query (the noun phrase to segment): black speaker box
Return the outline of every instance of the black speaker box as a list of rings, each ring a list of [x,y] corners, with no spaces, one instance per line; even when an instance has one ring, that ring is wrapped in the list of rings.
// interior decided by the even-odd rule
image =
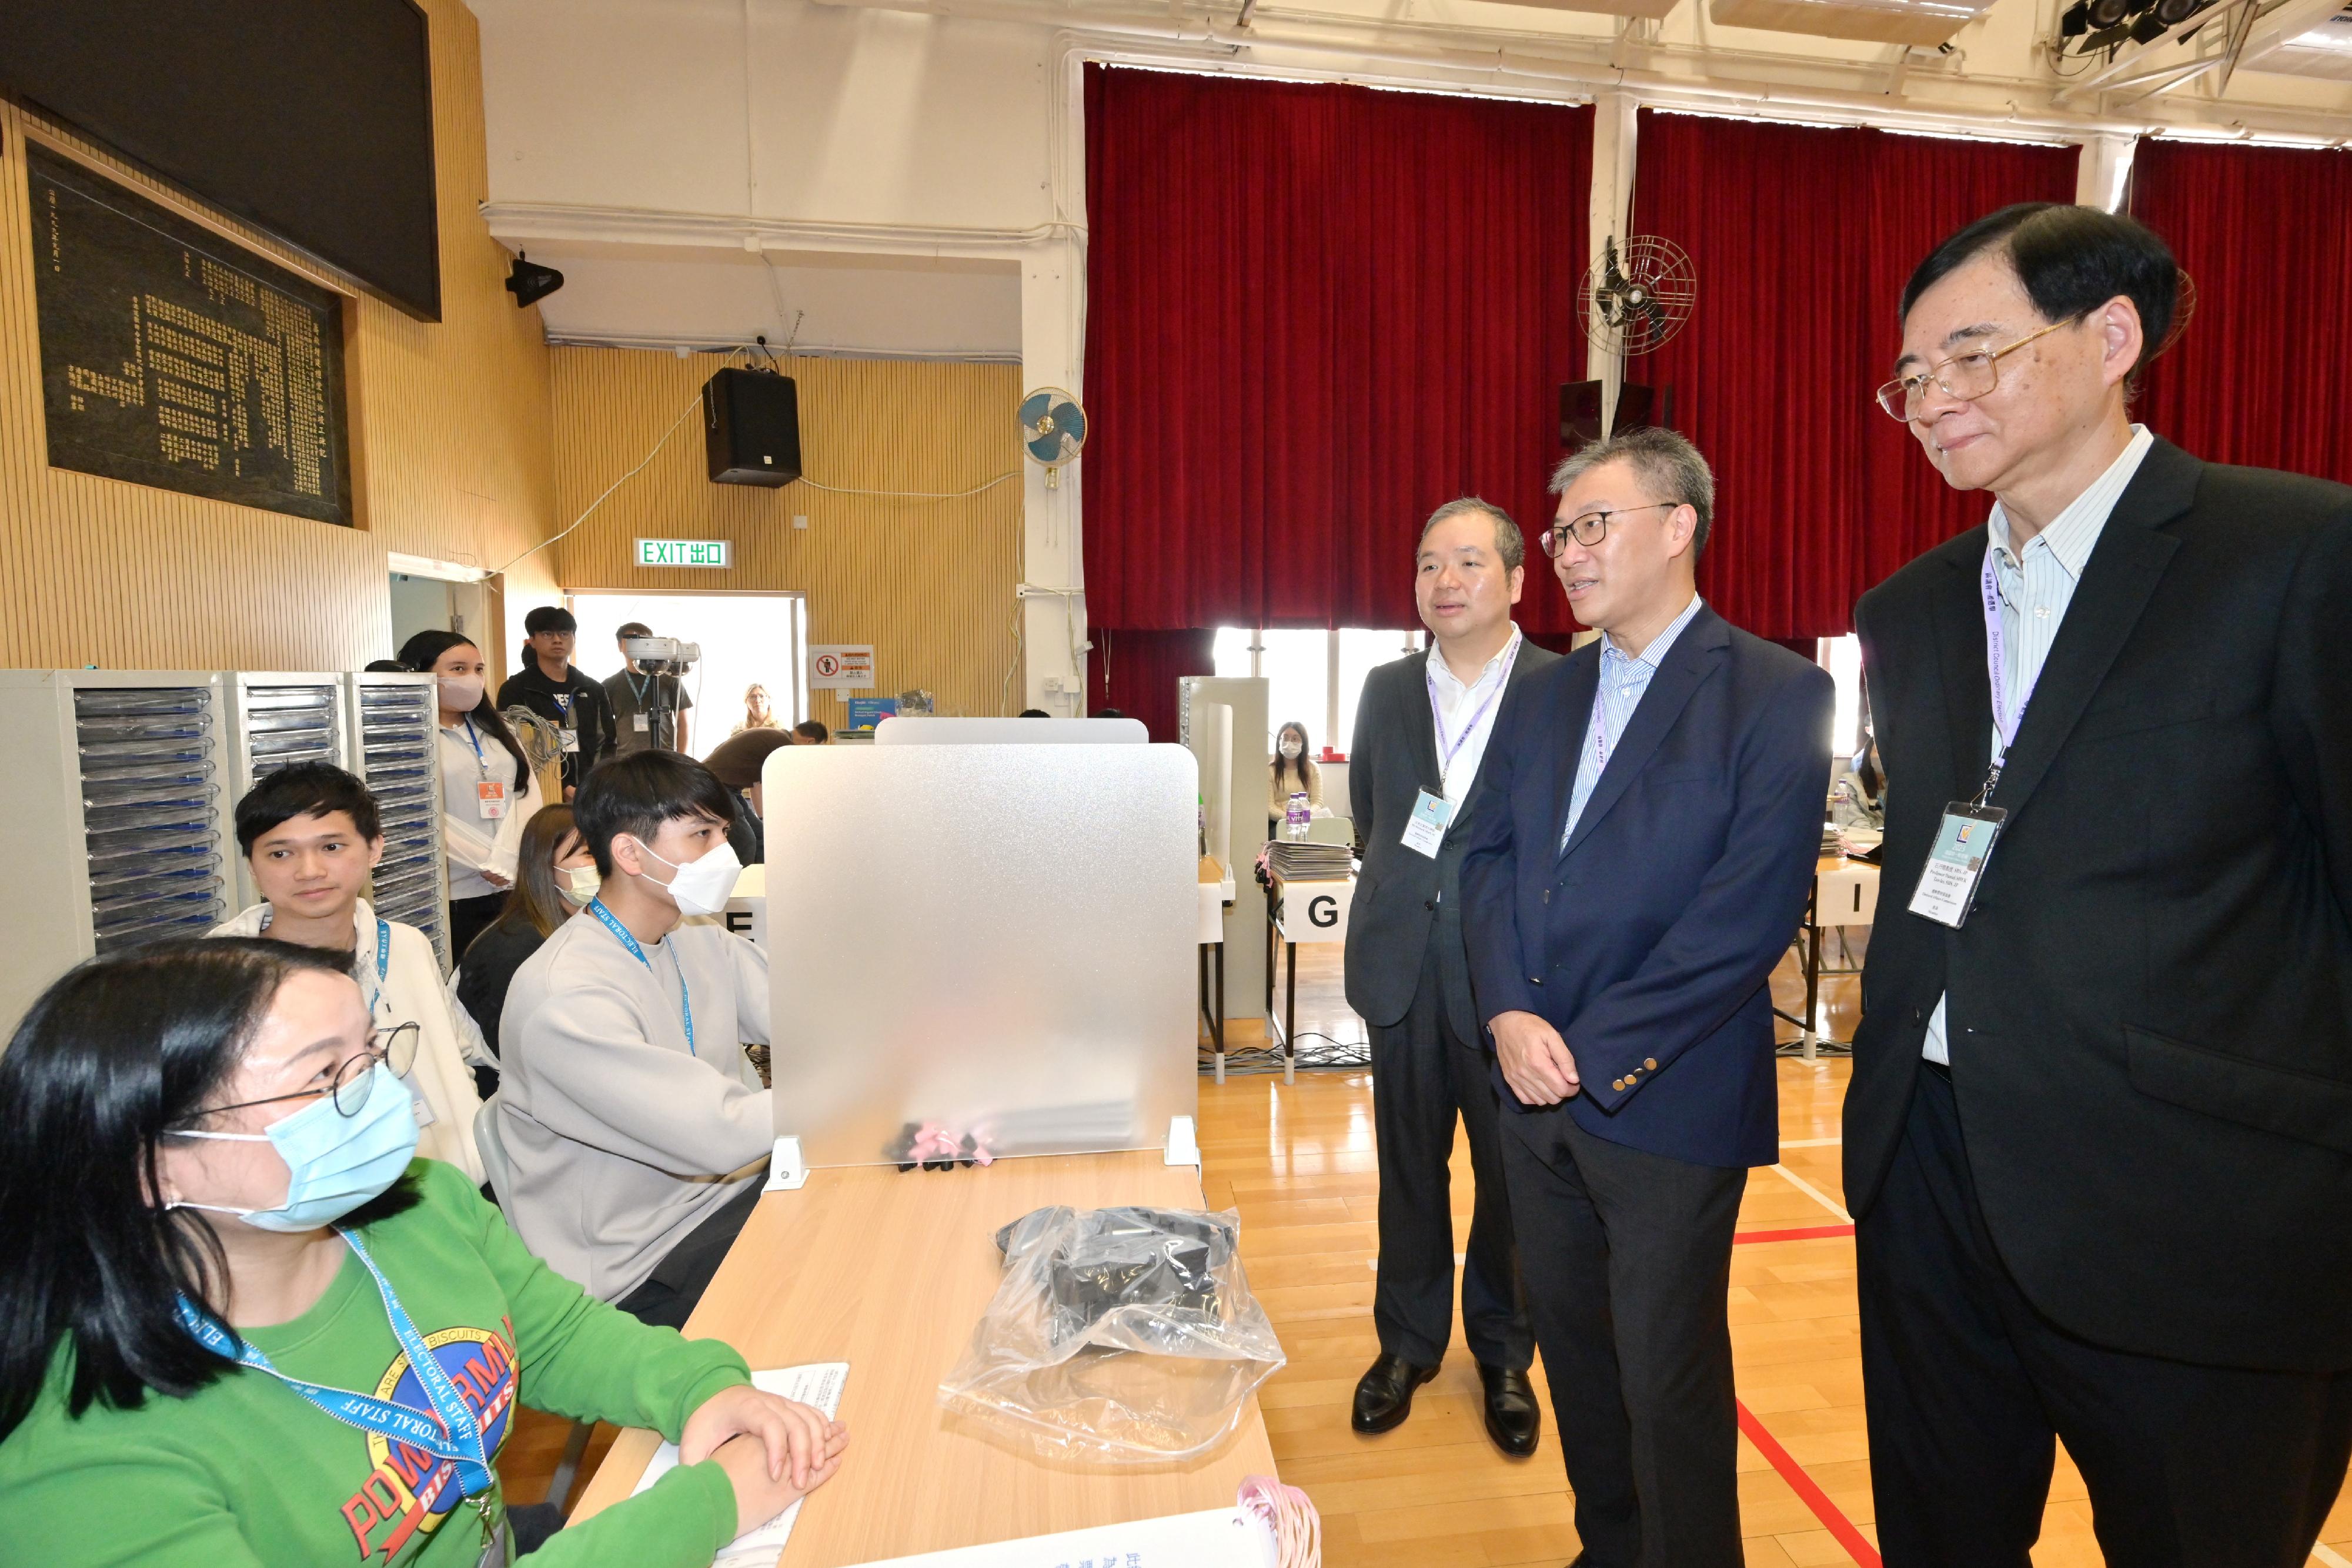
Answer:
[[[729,367],[715,373],[703,387],[703,403],[709,476],[712,482],[781,488],[802,476],[796,384],[793,379],[766,371]]]

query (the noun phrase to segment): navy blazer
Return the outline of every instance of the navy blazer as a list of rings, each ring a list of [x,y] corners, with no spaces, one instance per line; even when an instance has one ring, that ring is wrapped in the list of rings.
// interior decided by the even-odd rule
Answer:
[[[1571,839],[1560,843],[1598,684],[1601,645],[1591,644],[1511,689],[1485,757],[1461,874],[1466,943],[1482,1027],[1505,1010],[1534,1011],[1558,1029],[1577,1061],[1581,1091],[1559,1107],[1527,1106],[1501,1084],[1505,1108],[1526,1113],[1568,1113],[1592,1134],[1674,1159],[1726,1168],[1775,1163],[1779,1134],[1769,977],[1801,924],[1816,868],[1830,773],[1833,683],[1814,663],[1735,628],[1704,605],[1668,652],[1601,774]]]

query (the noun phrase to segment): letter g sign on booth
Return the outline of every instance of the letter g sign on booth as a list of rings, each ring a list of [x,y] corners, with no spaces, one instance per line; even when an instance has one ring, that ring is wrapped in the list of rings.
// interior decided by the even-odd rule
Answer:
[[[1337,881],[1289,882],[1282,883],[1282,898],[1276,911],[1276,923],[1286,942],[1301,944],[1320,943],[1344,943],[1354,889],[1354,878]]]

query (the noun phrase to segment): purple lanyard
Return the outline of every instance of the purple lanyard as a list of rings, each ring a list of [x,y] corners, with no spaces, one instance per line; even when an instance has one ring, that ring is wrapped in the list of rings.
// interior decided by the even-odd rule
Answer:
[[[1471,735],[1475,733],[1480,724],[1506,687],[1522,639],[1516,632],[1496,685],[1450,744],[1445,740],[1445,727],[1433,674],[1425,672],[1425,680],[1432,706],[1433,725],[1440,754],[1442,791],[1454,761]]]
[[[2000,746],[1991,760],[1990,776],[1984,794],[1990,794],[2014,741],[2041,671],[2037,669],[2025,681],[2013,712],[2006,710],[2005,642],[1996,564],[1999,546],[1989,538],[1980,579],[1987,642],[1990,706]]]

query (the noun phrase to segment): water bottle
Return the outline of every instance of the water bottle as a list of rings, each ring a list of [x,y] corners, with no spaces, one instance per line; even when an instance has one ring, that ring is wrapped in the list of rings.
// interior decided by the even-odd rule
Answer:
[[[1293,841],[1302,841],[1307,839],[1311,819],[1311,810],[1305,791],[1292,792],[1287,799],[1286,812],[1286,827],[1288,839]]]

